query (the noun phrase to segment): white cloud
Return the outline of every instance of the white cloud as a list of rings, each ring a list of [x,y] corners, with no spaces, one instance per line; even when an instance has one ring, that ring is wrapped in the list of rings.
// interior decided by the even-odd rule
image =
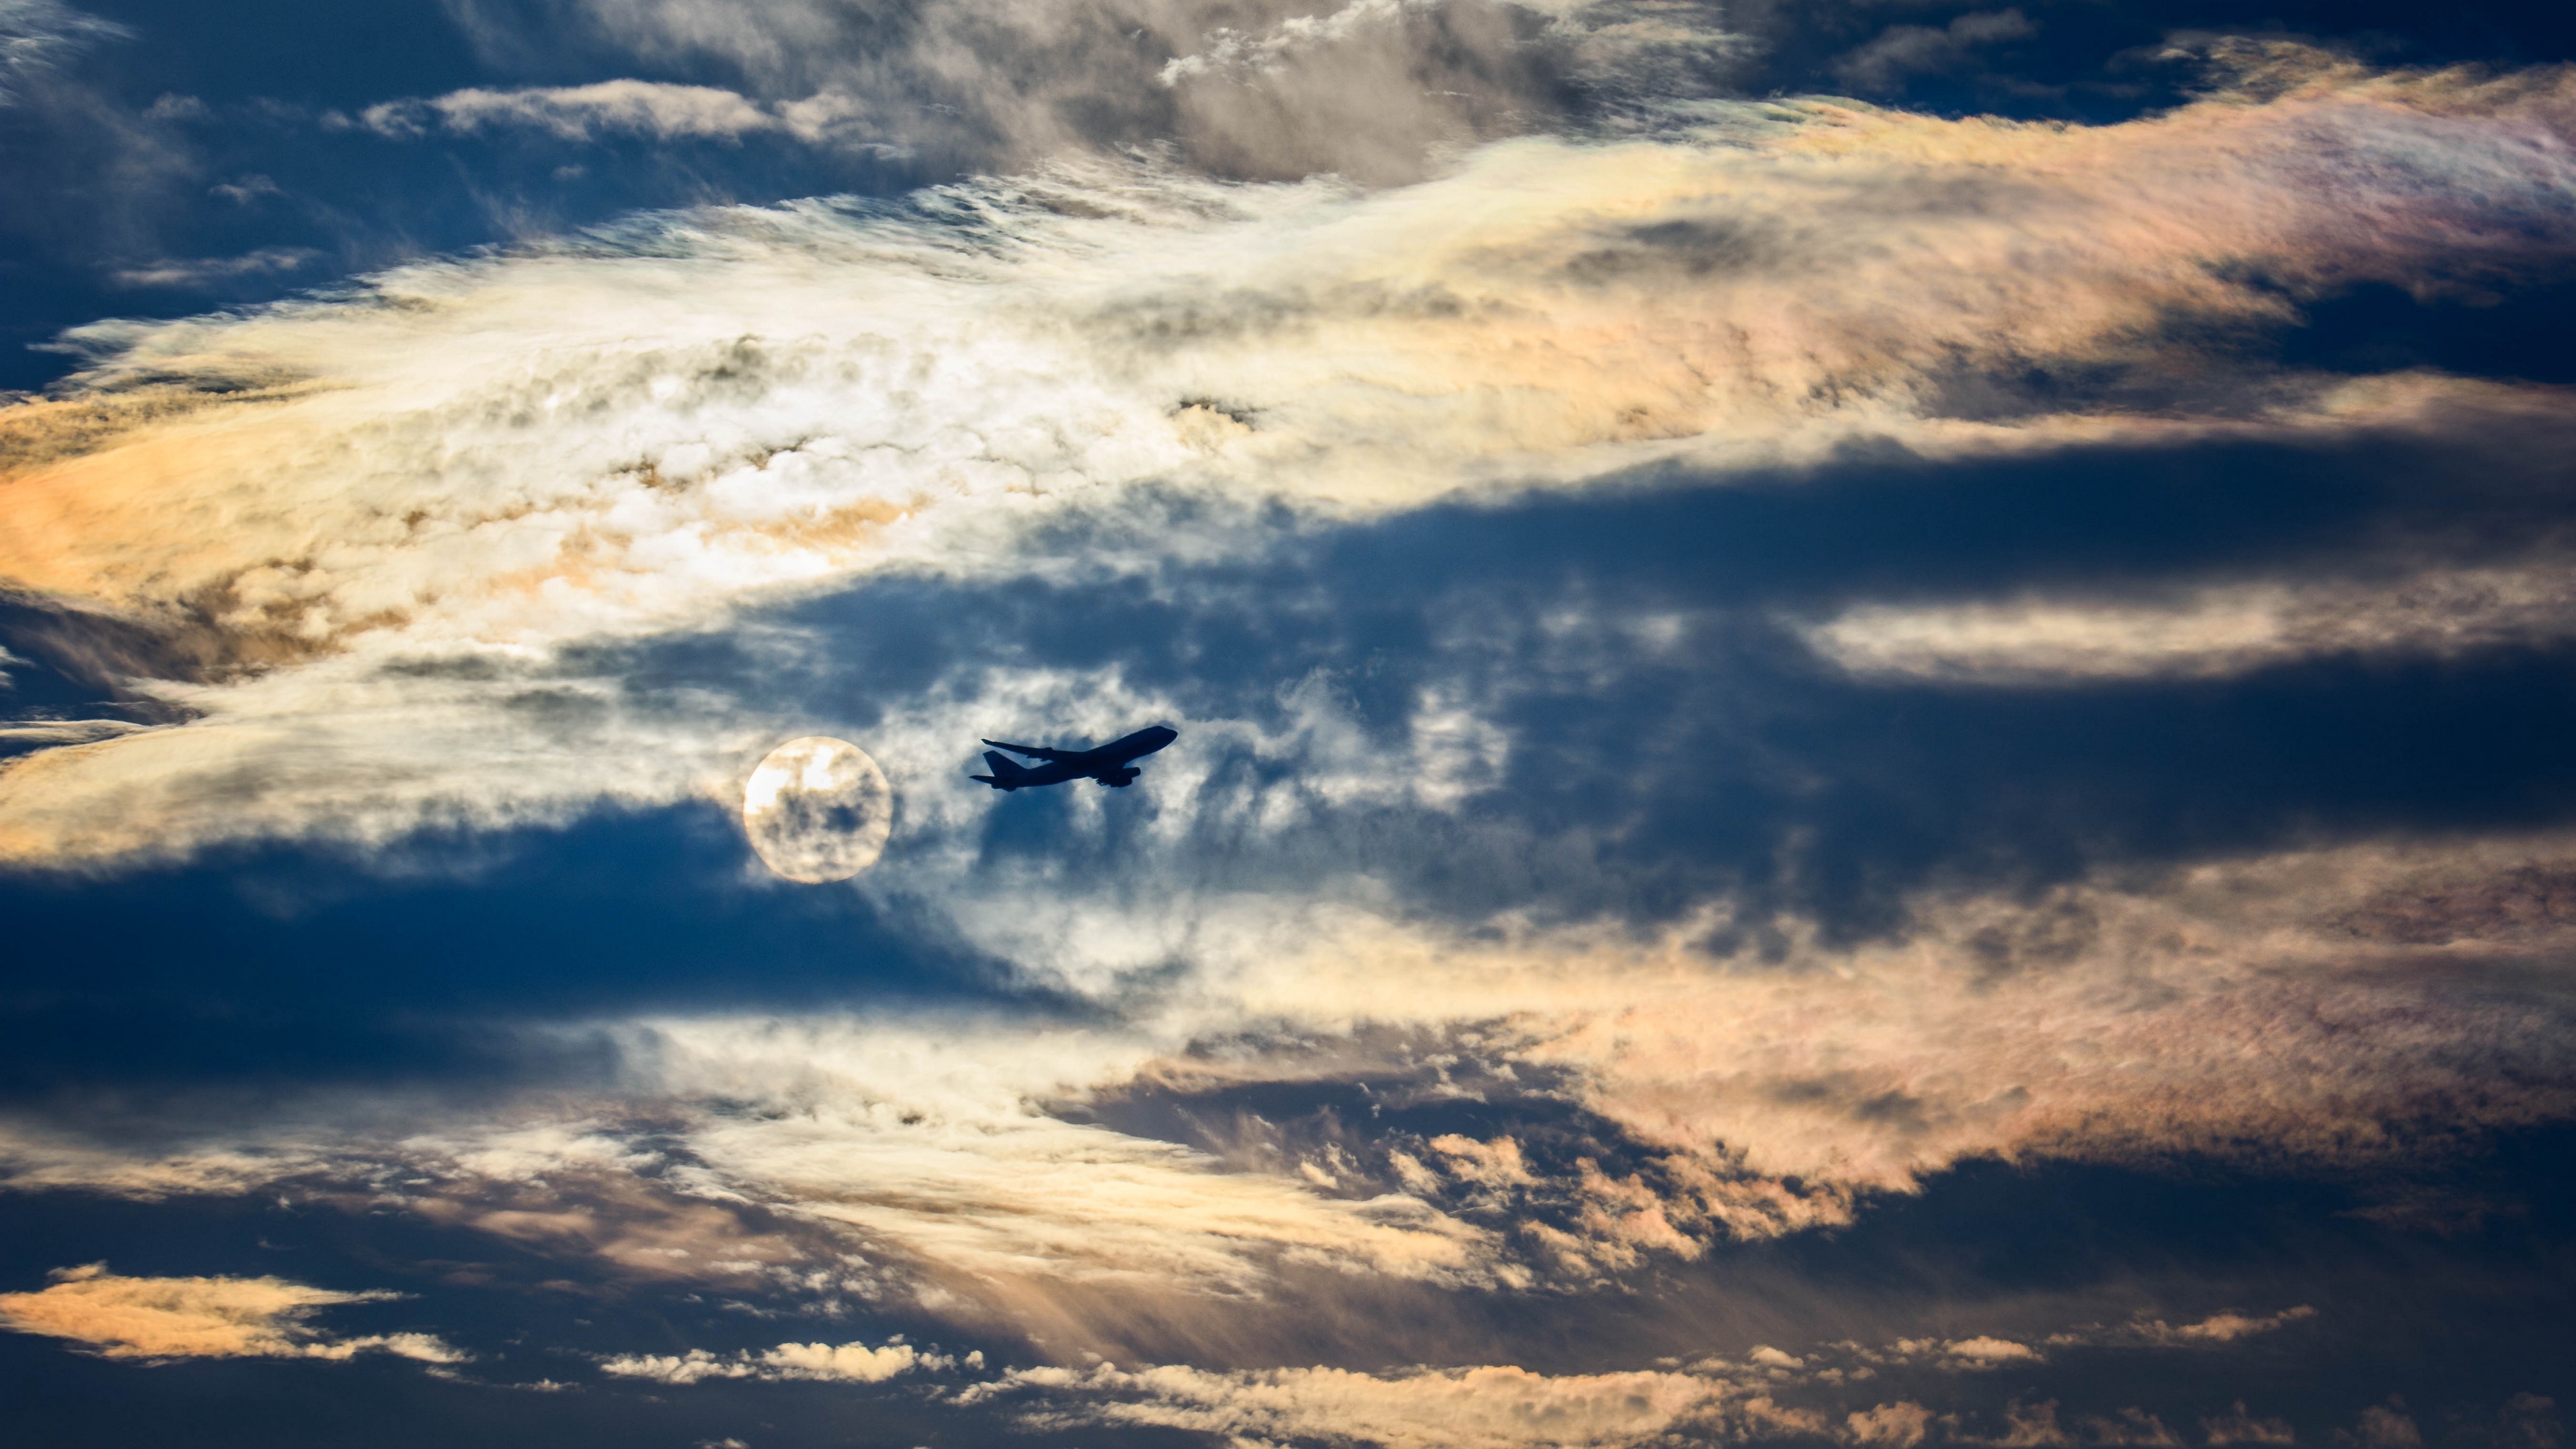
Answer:
[[[123,721],[106,719],[56,720],[31,719],[0,722],[0,744],[45,748],[93,743],[133,733],[148,727]],[[6,687],[6,675],[0,675],[0,687]]]
[[[232,257],[185,259],[165,259],[140,266],[111,270],[109,280],[120,287],[188,289],[249,277],[295,272],[320,255],[311,249],[296,247],[271,247]],[[239,188],[216,188],[220,191]]]
[[[392,138],[418,135],[433,124],[461,134],[516,128],[543,131],[565,141],[589,142],[607,133],[639,134],[665,140],[687,137],[733,139],[760,132],[799,130],[782,116],[734,92],[711,87],[620,79],[570,87],[537,87],[502,90],[467,88],[429,99],[387,102],[369,107],[360,116],[361,125]]]
[[[2239,1399],[2228,1414],[2202,1419],[2200,1423],[2205,1443],[2213,1449],[2220,1449],[2224,1446],[2246,1444],[2278,1446],[2296,1443],[2296,1430],[2288,1421],[2278,1418],[2256,1418],[2249,1414],[2243,1401]]]
[[[96,44],[130,37],[132,32],[126,27],[49,0],[0,0],[0,108],[18,102],[29,80],[53,70]]]
[[[727,1358],[696,1349],[681,1355],[626,1355],[601,1360],[603,1372],[679,1385],[712,1378],[772,1381],[813,1380],[878,1383],[918,1369],[937,1372],[955,1366],[953,1357],[918,1350],[899,1341],[872,1348],[856,1341],[844,1344],[785,1343],[756,1355],[746,1350]]]
[[[235,182],[217,184],[209,188],[209,194],[222,197],[238,205],[246,206],[261,198],[282,195],[284,190],[271,178],[260,174],[244,175]],[[162,108],[157,102],[154,110],[158,111]],[[165,101],[173,98],[163,97]]]
[[[2014,1341],[1988,1336],[1952,1341],[1943,1345],[1943,1352],[1952,1363],[1978,1369],[1989,1369],[2015,1362],[2037,1361],[2042,1355],[2028,1346]]]
[[[2246,583],[2205,587],[2168,600],[2133,602],[2038,598],[1924,606],[1863,605],[1803,632],[1816,651],[1853,673],[2015,685],[2088,683],[2108,679],[2215,678],[2334,653],[2448,655],[2483,647],[2545,644],[2576,636],[2576,574],[2562,568],[2428,571],[2392,580]]]

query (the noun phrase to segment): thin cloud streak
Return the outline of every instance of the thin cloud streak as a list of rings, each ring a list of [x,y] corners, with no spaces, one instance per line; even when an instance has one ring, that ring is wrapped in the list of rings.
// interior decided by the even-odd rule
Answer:
[[[28,84],[45,76],[97,44],[130,38],[133,32],[126,27],[49,0],[0,0],[0,108],[21,102]]]
[[[389,138],[410,139],[435,128],[463,135],[522,128],[580,144],[619,133],[649,136],[662,141],[684,138],[735,140],[761,133],[781,133],[806,142],[843,141],[866,145],[864,138],[847,137],[835,123],[845,117],[842,98],[823,95],[767,107],[735,92],[713,87],[622,79],[572,87],[468,88],[427,99],[384,102],[363,110],[356,123]]]
[[[1901,1340],[1873,1346],[1844,1342],[1814,1346],[1801,1355],[1757,1345],[1738,1362],[1709,1356],[1677,1370],[1548,1375],[1505,1364],[1369,1374],[1320,1366],[1217,1373],[1184,1365],[1017,1368],[952,1396],[959,1404],[1032,1402],[1020,1419],[1030,1429],[1076,1424],[1157,1426],[1270,1441],[1313,1437],[1406,1449],[1470,1444],[1481,1449],[1605,1449],[1689,1435],[1692,1442],[1734,1443],[1779,1438],[1901,1448],[1921,1442],[1934,1413],[1910,1399],[1877,1400],[1879,1373],[1921,1363],[1956,1374],[2038,1363],[2043,1355],[2020,1343],[1983,1336],[1953,1341]],[[2056,1346],[2122,1341],[2095,1329],[2054,1335]],[[1817,1391],[1869,1407],[1827,1412],[1811,1405]],[[2285,1322],[2314,1315],[2298,1308],[2277,1316]]]
[[[2545,568],[2432,571],[2392,581],[2224,584],[2192,590],[2178,599],[2134,602],[2036,598],[1927,606],[1867,605],[1801,631],[1817,652],[1855,674],[2012,685],[2128,680],[2225,678],[2280,664],[2337,655],[2453,656],[2503,646],[2546,646],[2576,636],[2576,571]]]

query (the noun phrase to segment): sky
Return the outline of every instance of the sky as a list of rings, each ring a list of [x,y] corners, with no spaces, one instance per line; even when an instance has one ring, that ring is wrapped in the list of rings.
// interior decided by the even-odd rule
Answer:
[[[0,1],[0,927],[0,1408],[12,1445],[1260,1448],[2565,1449],[2576,1367],[2576,16],[2544,6],[2274,0],[1060,0]],[[1179,731],[1129,788],[987,789],[981,740],[1079,747],[1156,723]],[[867,793],[781,853],[773,749],[820,736]]]

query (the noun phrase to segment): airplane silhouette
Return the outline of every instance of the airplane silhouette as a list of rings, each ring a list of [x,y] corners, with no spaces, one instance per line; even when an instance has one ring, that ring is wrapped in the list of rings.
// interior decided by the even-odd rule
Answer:
[[[1075,750],[1025,746],[986,739],[981,742],[996,748],[983,754],[991,773],[969,777],[1007,792],[1021,788],[1046,786],[1087,778],[1109,787],[1126,787],[1140,775],[1130,761],[1165,747],[1178,737],[1174,729],[1154,725],[1093,749]],[[1008,751],[1046,762],[1034,769],[1016,762],[998,751]]]

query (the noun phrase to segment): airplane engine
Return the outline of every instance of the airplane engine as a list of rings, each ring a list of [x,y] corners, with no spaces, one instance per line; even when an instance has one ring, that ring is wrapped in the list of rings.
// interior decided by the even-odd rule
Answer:
[[[1139,771],[1131,767],[1103,773],[1098,779],[1102,785],[1110,787],[1124,787],[1133,783],[1140,775]]]

